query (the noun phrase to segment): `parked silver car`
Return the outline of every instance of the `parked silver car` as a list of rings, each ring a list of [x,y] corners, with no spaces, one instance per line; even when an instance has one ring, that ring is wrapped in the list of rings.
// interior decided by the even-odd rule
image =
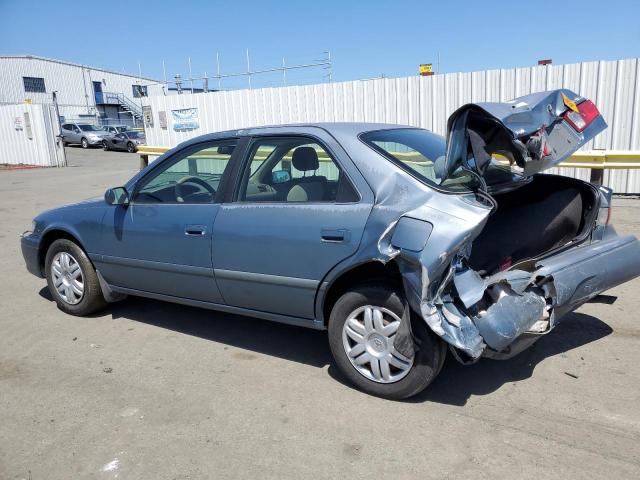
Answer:
[[[91,146],[102,146],[102,139],[109,135],[102,127],[87,123],[64,123],[61,127],[61,137],[64,145],[75,144],[79,144],[85,149]]]
[[[440,372],[448,349],[460,363],[473,363],[483,356],[505,360],[552,331],[565,315],[604,291],[640,275],[640,244],[634,236],[619,236],[610,224],[612,190],[567,177],[539,173],[568,157],[607,126],[593,102],[565,89],[533,94],[505,103],[485,103],[464,105],[449,118],[447,139],[418,128],[384,124],[350,123],[290,125],[241,129],[196,137],[166,153],[122,186],[107,190],[105,196],[45,212],[34,219],[34,230],[22,236],[22,250],[29,272],[46,279],[59,309],[74,315],[87,315],[130,294],[325,330],[337,367],[350,382],[365,391],[388,398],[406,398],[424,390]]]

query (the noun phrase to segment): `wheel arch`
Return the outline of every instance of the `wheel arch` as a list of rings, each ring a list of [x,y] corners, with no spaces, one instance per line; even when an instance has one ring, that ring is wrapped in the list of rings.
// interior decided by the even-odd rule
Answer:
[[[43,235],[38,250],[38,259],[40,271],[44,273],[44,264],[48,250],[53,242],[60,239],[66,239],[73,242],[87,254],[86,250],[80,241],[78,236],[65,229],[58,227],[47,230]]]
[[[362,285],[370,283],[383,283],[391,285],[402,290],[402,277],[398,265],[394,260],[384,263],[378,260],[371,260],[354,265],[340,273],[330,281],[329,285],[325,288],[320,300],[320,306],[319,313],[321,317],[320,319],[326,328],[332,308],[340,296],[350,289],[357,285]]]

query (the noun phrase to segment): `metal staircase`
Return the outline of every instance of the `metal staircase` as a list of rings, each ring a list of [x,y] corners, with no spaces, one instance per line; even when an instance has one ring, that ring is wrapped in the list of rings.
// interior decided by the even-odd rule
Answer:
[[[131,99],[121,93],[109,92],[100,92],[101,99],[100,104],[117,105],[125,112],[129,112],[138,120],[142,120],[142,108]],[[98,94],[96,94],[96,101],[98,101]]]

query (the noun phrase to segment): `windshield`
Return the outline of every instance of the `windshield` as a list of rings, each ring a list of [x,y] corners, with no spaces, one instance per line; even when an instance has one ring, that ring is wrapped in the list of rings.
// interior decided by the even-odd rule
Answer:
[[[445,138],[422,129],[411,128],[374,131],[363,134],[361,138],[364,142],[425,183],[445,189],[456,192],[473,190],[477,185],[477,177],[468,171],[459,168],[444,179],[445,143]]]
[[[124,132],[128,130],[128,127],[126,126],[118,126],[114,127],[118,133],[120,133]]]
[[[93,125],[87,124],[78,124],[78,127],[83,131],[104,131],[102,127],[98,127]]]
[[[132,131],[127,131],[126,134],[130,139],[139,139],[144,138],[144,134],[142,132]]]

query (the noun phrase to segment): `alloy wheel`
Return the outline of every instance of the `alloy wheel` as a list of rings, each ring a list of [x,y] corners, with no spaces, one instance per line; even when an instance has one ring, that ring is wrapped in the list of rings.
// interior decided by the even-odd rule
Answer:
[[[79,263],[72,255],[67,252],[59,252],[54,257],[51,264],[51,272],[54,286],[58,294],[62,300],[71,305],[77,304],[83,299],[85,286],[83,273]]]
[[[393,345],[395,336],[400,325],[401,320],[395,313],[385,308],[371,305],[365,305],[354,310],[347,318],[343,326],[342,334],[343,346],[348,359],[356,370],[362,375],[368,379],[378,383],[393,383],[399,381],[407,375],[413,366],[414,358],[407,358],[395,350]]]

